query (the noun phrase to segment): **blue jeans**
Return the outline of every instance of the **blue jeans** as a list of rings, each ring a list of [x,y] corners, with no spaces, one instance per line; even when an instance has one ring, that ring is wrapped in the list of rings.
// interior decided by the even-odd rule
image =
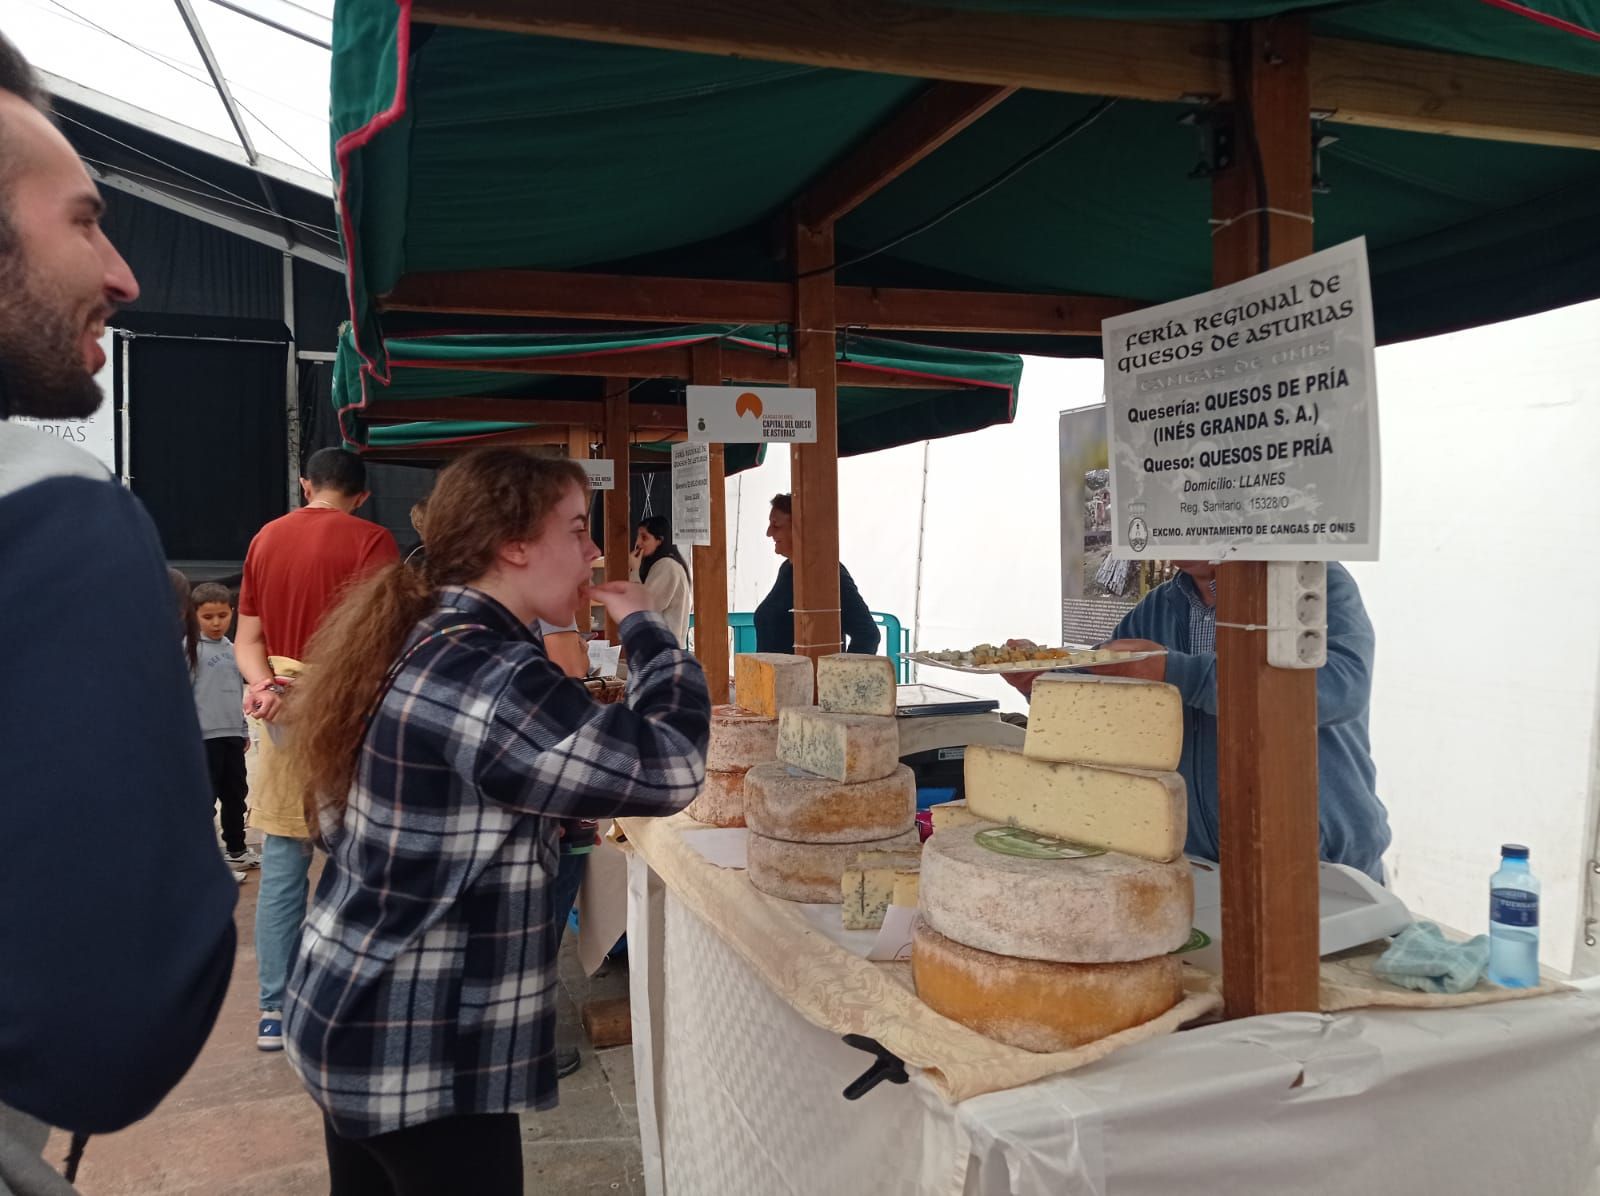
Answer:
[[[262,1011],[281,1011],[289,973],[292,968],[300,931],[306,916],[308,893],[308,877],[312,854],[311,841],[267,834],[262,847],[255,936],[260,994],[259,1007]]]

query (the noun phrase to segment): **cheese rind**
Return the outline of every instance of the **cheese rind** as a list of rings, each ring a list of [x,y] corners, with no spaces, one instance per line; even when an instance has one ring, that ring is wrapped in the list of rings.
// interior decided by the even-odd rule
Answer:
[[[734,657],[735,683],[735,697],[741,707],[769,718],[776,718],[783,709],[793,706],[805,706],[813,703],[814,667],[810,658],[798,655],[775,653],[741,653]]]
[[[743,772],[753,766],[775,760],[778,740],[778,720],[736,706],[723,705],[713,708],[706,766],[709,771],[728,772]]]
[[[929,808],[933,832],[948,828],[963,826],[990,821],[971,812],[965,800],[958,800],[933,805]],[[973,745],[968,745],[966,750],[970,752]]]
[[[1146,959],[1173,951],[1188,941],[1193,917],[1193,882],[1187,860],[1161,864],[1110,851],[1078,858],[1032,858],[993,850],[991,832],[1005,829],[989,823],[939,831],[925,844],[918,910],[934,930],[967,946],[1003,955],[1060,962],[1095,963]]]
[[[1139,961],[1081,964],[1019,959],[977,950],[947,938],[919,920],[913,931],[912,974],[918,997],[933,1010],[997,1041],[1035,1052],[1067,1051],[1141,1024],[1175,1007],[1184,996],[1178,957],[1165,955]]]
[[[742,827],[746,825],[745,816],[744,771],[707,771],[702,789],[686,809],[690,817],[708,825],[722,827]]]
[[[859,854],[853,865],[844,872],[841,883],[843,924],[846,929],[876,929],[881,927],[887,908],[892,904],[906,904],[895,897],[905,891],[904,886],[908,881],[914,888],[920,861],[920,851],[872,851]]]
[[[796,842],[854,842],[884,838],[914,828],[916,809],[916,780],[911,768],[899,764],[887,777],[850,784],[807,773],[779,761],[753,767],[745,778],[744,794],[747,823],[752,830],[768,837]]]
[[[914,830],[882,840],[853,843],[821,844],[795,843],[773,839],[751,832],[747,845],[747,870],[750,881],[758,889],[772,896],[796,902],[834,904],[841,902],[843,874],[863,851],[880,850],[915,849],[919,842],[919,835]]]
[[[825,712],[893,717],[896,713],[897,679],[893,663],[888,657],[849,653],[822,656],[817,663],[817,705]]]
[[[1173,861],[1182,854],[1187,830],[1187,789],[1181,773],[1099,767],[1034,759],[1013,748],[971,744],[966,751],[964,769],[966,799],[970,815],[1077,842],[1158,861]]]
[[[1125,678],[1072,674],[1051,674],[1038,678],[1032,690],[1027,731],[1023,751],[1029,757],[1046,760],[1168,771],[1176,768],[1181,758],[1183,734],[1183,707],[1180,692],[1170,684]]]
[[[829,713],[809,705],[785,709],[779,716],[777,756],[779,760],[808,772],[843,782],[856,783],[887,777],[899,766],[899,741],[896,720],[886,717]]]

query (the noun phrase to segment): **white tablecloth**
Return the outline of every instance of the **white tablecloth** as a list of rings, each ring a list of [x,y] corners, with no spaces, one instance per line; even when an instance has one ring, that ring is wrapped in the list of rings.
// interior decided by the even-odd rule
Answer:
[[[907,1085],[881,1084],[859,1102],[845,1102],[839,1094],[871,1060],[799,1016],[698,917],[673,898],[636,854],[629,859],[629,941],[636,1073],[646,1185],[652,1196],[746,1196],[751,1193],[838,1196],[896,1193],[1163,1196],[1181,1192],[1235,1196],[1473,1196],[1514,1192],[1542,1196],[1600,1192],[1600,997],[1579,993],[1465,1009],[1280,1015],[1205,1027],[1148,1042],[1065,1076],[949,1105],[915,1075]]]

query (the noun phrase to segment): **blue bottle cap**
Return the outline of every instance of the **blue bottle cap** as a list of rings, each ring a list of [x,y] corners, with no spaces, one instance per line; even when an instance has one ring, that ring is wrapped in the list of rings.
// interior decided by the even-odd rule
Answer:
[[[1519,844],[1503,844],[1501,850],[1502,858],[1527,860],[1529,856],[1529,848]]]

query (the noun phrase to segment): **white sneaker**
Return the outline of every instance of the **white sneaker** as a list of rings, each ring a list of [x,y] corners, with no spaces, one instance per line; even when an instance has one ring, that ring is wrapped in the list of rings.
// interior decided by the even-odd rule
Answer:
[[[254,850],[248,847],[237,853],[224,852],[224,859],[228,866],[237,872],[241,872],[260,867],[260,855]]]

